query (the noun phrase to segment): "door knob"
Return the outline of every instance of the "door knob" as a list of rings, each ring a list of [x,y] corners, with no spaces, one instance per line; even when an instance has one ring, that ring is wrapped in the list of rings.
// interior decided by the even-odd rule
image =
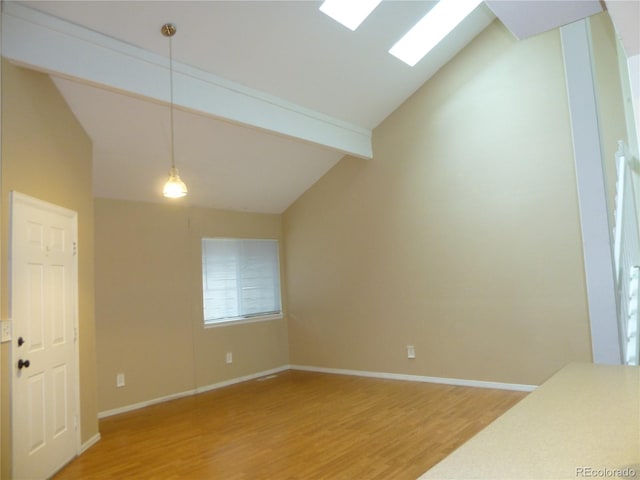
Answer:
[[[19,337],[17,341],[17,343],[19,347],[23,345],[25,343],[25,339],[24,341],[23,337]]]
[[[23,368],[27,368],[30,366],[30,362],[29,360],[25,360],[19,359],[18,364],[18,369],[20,370]]]

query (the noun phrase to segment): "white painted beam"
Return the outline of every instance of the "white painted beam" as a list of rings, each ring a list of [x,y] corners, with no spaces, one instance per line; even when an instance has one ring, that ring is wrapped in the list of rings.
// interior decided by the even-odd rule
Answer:
[[[6,2],[3,7],[2,20],[2,55],[20,65],[36,70],[136,96],[147,98],[154,101],[169,102],[169,59],[164,57],[13,2]],[[371,130],[360,127],[216,76],[212,74],[174,61],[174,103],[176,107],[324,146],[363,158],[372,158]]]
[[[561,33],[575,162],[583,245],[583,251],[592,342],[593,362],[601,364],[621,364],[622,360],[616,299],[614,268],[602,155],[591,50],[591,42],[587,21],[584,19],[561,28]]]
[[[611,18],[624,49],[627,57],[631,57],[636,55],[640,55],[640,36],[638,33],[638,25],[640,21],[640,2],[632,0],[627,1],[613,0],[605,0],[606,7]]]
[[[555,0],[551,1],[529,0],[508,1],[502,0],[485,0],[486,4],[507,28],[519,39],[524,39],[571,23],[603,11],[602,3],[598,0]]]

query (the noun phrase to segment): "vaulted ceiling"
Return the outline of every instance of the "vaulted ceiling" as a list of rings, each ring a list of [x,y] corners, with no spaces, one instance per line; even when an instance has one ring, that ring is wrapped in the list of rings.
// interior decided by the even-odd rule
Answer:
[[[145,201],[167,201],[160,194],[170,163],[168,40],[159,33],[162,24],[173,21],[179,30],[173,40],[176,163],[190,191],[180,204],[259,212],[281,213],[347,153],[365,159],[371,158],[371,131],[498,16],[520,39],[599,12],[602,8],[598,0],[541,2],[496,1],[481,5],[419,64],[411,68],[388,53],[389,48],[437,2],[422,0],[385,0],[354,33],[319,11],[320,1],[47,1],[3,2],[3,54],[17,64],[48,73],[93,142],[95,196]]]

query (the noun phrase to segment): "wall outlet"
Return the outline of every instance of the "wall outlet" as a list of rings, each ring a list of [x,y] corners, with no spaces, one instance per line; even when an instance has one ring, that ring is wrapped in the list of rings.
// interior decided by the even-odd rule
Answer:
[[[1,326],[1,335],[0,342],[7,342],[11,341],[11,321],[9,320],[4,320],[0,322]]]
[[[125,385],[125,374],[123,373],[118,373],[116,377],[116,385],[118,388],[126,386]]]
[[[231,364],[233,361],[233,356],[232,352],[227,352],[226,355],[226,362],[227,364]]]
[[[416,358],[415,347],[412,345],[407,345],[407,358],[411,359],[415,359]]]

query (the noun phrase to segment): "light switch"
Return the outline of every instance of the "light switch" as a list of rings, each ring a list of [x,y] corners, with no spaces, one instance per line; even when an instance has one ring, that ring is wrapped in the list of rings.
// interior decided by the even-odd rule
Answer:
[[[4,320],[0,322],[1,324],[1,336],[0,340],[2,343],[11,341],[11,320]]]

